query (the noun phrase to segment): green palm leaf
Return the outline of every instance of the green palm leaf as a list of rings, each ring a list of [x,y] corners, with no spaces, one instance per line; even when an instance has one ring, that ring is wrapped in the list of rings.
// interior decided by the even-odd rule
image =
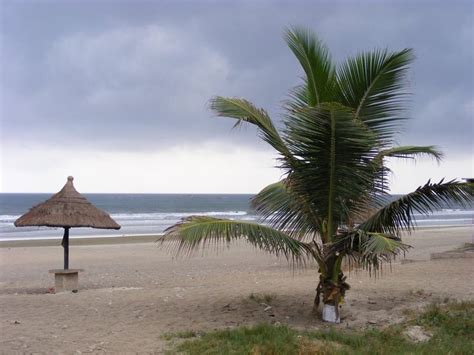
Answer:
[[[443,157],[443,153],[434,146],[402,146],[398,147],[395,147],[383,150],[375,157],[375,160],[380,161],[386,157],[391,157],[409,159],[413,159],[417,156],[424,156],[431,157],[435,159],[439,162]]]
[[[472,203],[474,194],[473,183],[462,183],[454,180],[444,183],[442,179],[439,183],[432,183],[429,180],[424,186],[420,186],[417,190],[404,196],[390,203],[379,210],[363,223],[359,225],[358,229],[368,232],[388,233],[398,235],[400,231],[405,229],[409,231],[414,227],[414,213],[418,213],[426,215],[437,209],[456,204],[463,206],[467,206]]]
[[[284,101],[284,105],[283,106],[290,115],[286,117],[290,117],[292,113],[293,114],[297,113],[298,111],[306,109],[309,105],[308,100],[307,79],[304,84],[296,86],[296,87],[290,90],[288,99]]]
[[[388,158],[415,159],[419,156],[425,156],[433,158],[439,163],[443,157],[443,153],[434,146],[400,146],[381,150],[374,158],[373,162],[374,166],[374,180],[381,188],[379,192],[385,191],[385,187],[388,187],[388,178],[391,171],[384,163],[384,159]],[[379,194],[371,197],[375,204],[372,206],[383,206],[379,202],[384,200],[384,196]],[[378,197],[382,197],[381,201]]]
[[[371,129],[378,133],[381,140],[385,143],[392,142],[394,134],[398,132],[402,120],[404,120],[403,113],[407,102],[408,94],[405,90],[405,80],[409,64],[413,59],[412,49],[405,49],[398,52],[389,52],[385,49],[361,54],[349,59],[338,68],[337,75],[339,100],[344,105],[353,109],[355,118],[361,120]]]
[[[411,247],[402,242],[400,238],[389,234],[369,232],[359,229],[352,232],[343,234],[338,236],[335,242],[331,247],[332,252],[340,254],[349,259],[350,262],[369,270],[379,270],[383,263],[390,262],[398,255],[403,254]]]
[[[213,244],[218,245],[223,244],[227,244],[236,239],[245,239],[257,248],[264,250],[277,256],[282,255],[288,259],[298,262],[302,262],[305,256],[309,251],[307,244],[294,239],[289,236],[285,233],[264,225],[243,221],[238,221],[199,216],[192,216],[182,220],[181,222],[167,229],[162,239],[170,241],[170,247],[175,250],[176,254],[185,253],[189,254],[203,247]]]
[[[284,230],[291,236],[295,238],[300,239],[320,232],[319,226],[321,225],[318,215],[313,209],[306,196],[297,195],[291,188],[290,178],[285,180],[269,185],[252,198],[252,204],[256,211],[262,216],[263,220],[279,230]]]
[[[330,240],[338,224],[353,214],[362,211],[361,197],[366,199],[367,191],[374,189],[372,161],[377,152],[374,148],[376,141],[372,132],[361,122],[353,119],[352,113],[342,106],[335,104],[321,104],[315,108],[308,108],[292,115],[284,133],[284,138],[292,156],[297,158],[296,164],[289,163],[284,166],[291,171],[291,188],[299,196],[305,196],[306,200],[310,201],[311,207],[327,225],[326,240]]]
[[[303,100],[310,106],[315,106],[320,103],[331,101],[334,84],[335,70],[330,57],[327,47],[321,42],[317,38],[312,32],[304,28],[295,27],[287,30],[284,35],[285,41],[298,60],[306,75],[306,100]]]
[[[291,155],[266,111],[258,108],[248,101],[244,99],[234,98],[228,98],[217,96],[210,100],[210,107],[218,116],[223,117],[235,118],[237,121],[233,127],[236,127],[244,122],[250,123],[258,127],[261,134],[262,138],[287,159],[292,159]]]

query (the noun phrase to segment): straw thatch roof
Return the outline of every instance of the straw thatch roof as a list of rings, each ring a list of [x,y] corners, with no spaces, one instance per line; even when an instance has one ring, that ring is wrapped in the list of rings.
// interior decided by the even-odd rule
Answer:
[[[102,211],[95,207],[80,194],[76,190],[73,185],[73,177],[69,176],[66,184],[61,190],[46,201],[31,208],[29,212],[17,219],[13,224],[18,227],[27,226],[69,227],[88,227],[104,229],[120,229],[120,227],[106,212]]]

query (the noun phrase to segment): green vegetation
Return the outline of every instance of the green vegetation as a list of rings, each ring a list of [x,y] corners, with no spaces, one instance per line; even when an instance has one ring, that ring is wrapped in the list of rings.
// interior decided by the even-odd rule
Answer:
[[[262,324],[252,327],[240,327],[235,329],[210,332],[194,339],[190,339],[174,346],[171,353],[196,354],[263,354],[267,355],[316,354],[468,354],[474,353],[474,302],[452,303],[444,306],[436,305],[430,306],[426,312],[402,324],[392,326],[383,330],[372,329],[358,332],[342,330],[338,328],[320,331],[298,331],[285,326],[274,326],[267,324]],[[412,343],[403,333],[407,328],[414,325],[419,325],[433,334],[432,338],[428,341],[423,343]]]
[[[184,339],[196,337],[198,335],[196,332],[187,330],[189,331],[183,331],[172,333],[166,333],[161,336],[162,339],[165,340],[170,340],[174,338]]]
[[[269,304],[274,300],[276,296],[273,294],[259,294],[251,293],[249,296],[249,300],[253,301],[257,303],[264,303]]]
[[[317,265],[320,276],[313,308],[318,309],[321,297],[327,312],[323,312],[326,321],[337,321],[339,305],[349,287],[342,269],[343,264],[355,265],[377,271],[383,262],[390,262],[393,257],[409,249],[400,239],[400,231],[413,229],[415,213],[427,214],[450,203],[468,204],[474,196],[472,184],[453,181],[434,183],[430,181],[416,190],[392,202],[388,202],[389,176],[390,171],[386,163],[387,158],[414,159],[422,155],[440,160],[443,154],[434,146],[397,146],[396,142],[402,125],[406,120],[406,105],[407,95],[405,80],[413,56],[411,48],[398,51],[378,50],[362,53],[336,64],[332,59],[326,46],[310,31],[295,27],[285,32],[285,41],[301,66],[304,75],[302,84],[291,90],[284,109],[282,130],[277,129],[267,112],[244,99],[216,97],[211,100],[211,109],[220,117],[227,117],[236,120],[235,126],[250,124],[257,128],[261,138],[275,149],[278,155],[278,167],[283,171],[283,179],[266,187],[252,199],[252,204],[265,223],[261,224],[246,221],[218,219],[205,216],[192,216],[169,228],[163,239],[168,239],[178,253],[190,253],[211,244],[228,243],[234,239],[243,238],[256,247],[276,255],[283,255],[296,264],[304,266],[309,258]]]

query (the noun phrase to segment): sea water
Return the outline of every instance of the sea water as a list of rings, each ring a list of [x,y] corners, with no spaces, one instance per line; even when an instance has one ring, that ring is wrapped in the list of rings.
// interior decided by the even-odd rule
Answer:
[[[178,222],[183,218],[193,215],[200,215],[237,220],[259,221],[259,217],[251,207],[250,201],[253,195],[245,194],[82,194],[94,205],[110,214],[122,227],[120,230],[107,230],[88,228],[73,228],[70,232],[71,237],[139,235],[148,234],[161,234],[165,229]],[[48,199],[52,194],[30,194],[4,193],[0,196],[0,240],[37,239],[61,239],[63,232],[61,228],[36,227],[26,227],[16,228],[13,223],[21,215],[28,211],[31,207]],[[416,222],[419,227],[455,226],[468,226],[474,224],[474,207],[464,208],[457,206],[447,206],[428,216],[416,215]]]
[[[83,194],[92,204],[110,214],[113,219],[122,226],[120,230],[108,230],[88,228],[72,228],[70,232],[71,237],[78,236],[110,236],[154,234],[161,234],[165,229],[186,217],[193,215],[202,215],[220,218],[251,220],[256,220],[257,218],[250,206],[251,195],[217,194]],[[14,221],[36,204],[40,203],[51,197],[51,194],[31,194],[3,193],[0,197],[0,240],[62,238],[62,228],[34,227],[14,227]]]

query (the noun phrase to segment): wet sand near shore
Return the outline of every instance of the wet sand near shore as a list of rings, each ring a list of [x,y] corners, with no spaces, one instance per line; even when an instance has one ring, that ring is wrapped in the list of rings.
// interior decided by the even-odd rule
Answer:
[[[0,351],[4,353],[19,352],[67,353],[82,352],[163,352],[167,342],[160,337],[166,333],[188,330],[203,331],[266,322],[278,322],[299,328],[316,329],[328,326],[311,316],[310,312],[317,280],[316,269],[292,270],[286,261],[273,257],[240,242],[217,253],[211,250],[192,258],[174,258],[158,246],[153,235],[127,245],[123,243],[103,245],[102,241],[86,239],[70,248],[70,267],[85,269],[80,275],[80,292],[53,294],[47,292],[55,283],[48,270],[62,266],[62,249],[58,240],[52,241],[57,245],[39,247],[21,246],[0,248]],[[351,287],[342,310],[342,328],[381,327],[402,320],[407,310],[421,308],[429,302],[451,299],[474,299],[473,259],[455,259],[429,260],[430,253],[450,250],[472,241],[473,227],[421,230],[403,239],[414,247],[405,257],[416,262],[402,264],[398,261],[375,278],[362,271],[349,273]],[[266,310],[251,294],[270,297],[271,312]]]
[[[99,236],[95,237],[73,237],[69,239],[69,246],[88,245],[98,245],[121,244],[151,243],[155,242],[159,239],[161,235],[131,235],[129,236],[126,235],[122,236],[115,236],[111,237],[109,236],[103,237]],[[55,246],[61,246],[61,239],[31,239],[29,240],[16,240],[0,241],[0,248],[34,247]]]

